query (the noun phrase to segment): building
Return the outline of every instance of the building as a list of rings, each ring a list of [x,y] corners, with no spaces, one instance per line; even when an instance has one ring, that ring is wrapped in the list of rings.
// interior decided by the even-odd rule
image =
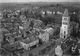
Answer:
[[[58,11],[57,10],[57,14],[64,14],[62,12]]]
[[[63,52],[61,47],[62,46],[58,45],[57,46],[55,49],[55,55],[58,56],[63,56]]]
[[[41,14],[45,15],[45,11],[41,11]]]
[[[43,41],[41,42],[46,42],[46,44],[49,40],[49,33],[45,31],[40,31],[39,38]]]
[[[34,20],[33,23],[34,24],[33,27],[35,28],[39,28],[42,24],[43,22],[40,20]]]
[[[48,28],[43,31],[50,33],[48,34],[51,35],[54,33],[54,29],[52,28]]]
[[[52,14],[52,11],[46,11],[47,14]]]
[[[62,25],[60,29],[60,38],[62,38],[67,39],[65,38],[69,37],[70,33],[69,35],[69,28],[70,22],[69,24],[70,20],[70,17],[68,13],[68,10],[66,8],[62,17]]]

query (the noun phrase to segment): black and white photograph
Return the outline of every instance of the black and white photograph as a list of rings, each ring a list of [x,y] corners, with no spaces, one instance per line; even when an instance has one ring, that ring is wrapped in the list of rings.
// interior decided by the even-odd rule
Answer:
[[[80,0],[0,0],[0,56],[80,56]]]

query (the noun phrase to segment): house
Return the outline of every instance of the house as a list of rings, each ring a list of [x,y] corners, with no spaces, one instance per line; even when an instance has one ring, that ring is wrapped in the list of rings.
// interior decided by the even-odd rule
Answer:
[[[33,27],[35,28],[39,28],[42,24],[43,22],[40,20],[34,20],[33,23],[34,23]]]
[[[49,33],[45,31],[40,31],[39,38],[44,42],[48,42],[49,40]]]
[[[51,12],[54,14],[55,14],[55,11]]]
[[[49,33],[51,36],[53,34],[54,30],[53,28],[48,28],[43,31],[45,31]]]
[[[41,14],[45,15],[46,14],[45,11],[41,11]]]
[[[57,10],[57,14],[64,14],[62,12],[58,11]]]
[[[46,10],[47,14],[52,14],[52,12],[51,11],[47,11]]]

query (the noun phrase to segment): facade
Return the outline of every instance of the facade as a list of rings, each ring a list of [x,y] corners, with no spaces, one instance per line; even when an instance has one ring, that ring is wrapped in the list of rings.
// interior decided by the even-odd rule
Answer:
[[[62,46],[58,45],[57,46],[55,49],[55,55],[58,56],[63,56],[63,52],[61,47]]]
[[[33,27],[35,28],[39,28],[43,22],[40,20],[34,20],[33,23],[34,24]]]
[[[58,11],[57,10],[57,14],[62,14],[62,12]]]
[[[68,10],[66,8],[62,17],[62,25],[60,29],[60,38],[64,38],[65,40],[69,35],[69,26],[70,18],[68,14]]]
[[[44,30],[44,31],[49,33],[49,35],[52,35],[54,31],[54,29],[52,28],[48,28]]]
[[[39,35],[39,38],[44,42],[48,42],[49,40],[49,33],[45,31],[41,31]]]

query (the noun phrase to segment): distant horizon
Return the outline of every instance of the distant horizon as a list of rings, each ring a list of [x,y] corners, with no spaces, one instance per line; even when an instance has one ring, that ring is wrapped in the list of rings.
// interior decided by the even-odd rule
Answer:
[[[80,3],[80,2],[2,2],[3,3]],[[1,3],[1,2],[0,2],[0,3]]]
[[[63,2],[80,2],[80,0],[0,0],[0,3],[32,3],[37,2],[35,3],[40,2],[54,2],[58,3]]]

